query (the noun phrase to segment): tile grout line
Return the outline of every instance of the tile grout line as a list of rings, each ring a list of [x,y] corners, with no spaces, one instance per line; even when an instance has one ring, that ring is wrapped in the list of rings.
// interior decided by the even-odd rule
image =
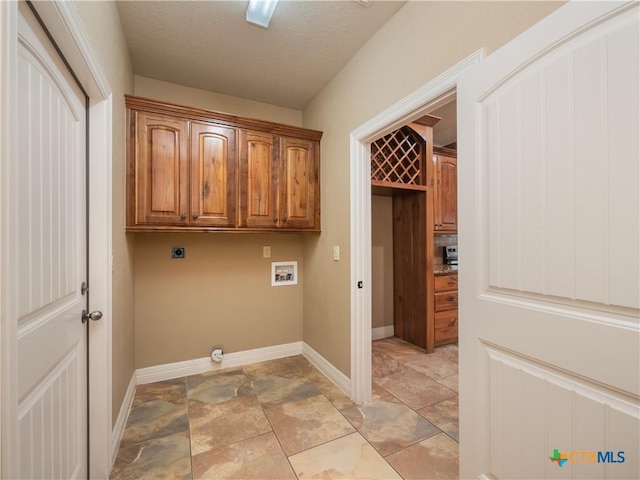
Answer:
[[[193,480],[194,476],[193,457],[192,438],[191,419],[189,413],[189,395],[188,380],[187,376],[184,377],[185,389],[185,407],[187,418],[188,429],[189,435],[189,461],[191,472],[191,477]]]
[[[400,453],[442,433],[448,438],[457,444],[460,442],[426,417],[417,412],[419,410],[458,398],[459,392],[440,382],[435,378],[429,376],[402,362],[402,358],[407,360],[411,357],[416,357],[420,352],[410,355],[403,355],[399,358],[383,354],[389,351],[377,352],[399,363],[401,367],[400,371],[408,368],[425,379],[435,382],[444,388],[451,391],[453,395],[415,409],[403,401],[390,391],[376,382],[378,377],[374,377],[374,383],[387,394],[371,402],[373,403],[387,396],[410,410],[421,419],[433,426],[436,432],[426,437],[406,445],[396,451],[383,456],[360,429],[349,420],[344,412],[359,405],[354,405],[343,408],[339,408],[337,404],[341,399],[336,399],[336,404],[328,397],[328,393],[333,393],[329,390],[327,394],[318,382],[314,381],[313,373],[318,369],[311,364],[313,371],[309,372],[306,367],[299,364],[293,364],[291,370],[284,367],[283,371],[261,373],[256,377],[245,370],[244,366],[239,369],[250,383],[251,393],[256,399],[269,426],[269,432],[253,435],[249,437],[218,448],[223,448],[270,433],[275,437],[282,453],[295,477],[299,478],[291,462],[291,457],[346,437],[355,433],[359,435],[387,465],[402,478],[401,472],[386,459],[390,456]],[[274,428],[273,422],[267,415],[265,408],[270,406],[262,402],[255,392],[253,383],[257,377],[293,373],[292,378],[303,379],[313,385],[319,393],[305,398],[322,397],[332,407],[332,411],[337,411],[341,418],[354,430],[299,451],[291,455],[287,455],[281,440]],[[193,431],[189,408],[190,402],[189,375],[181,378],[184,383],[184,406],[186,414],[189,439],[189,458],[192,479],[194,478],[193,447]],[[282,405],[306,399],[302,398],[273,405]],[[438,379],[443,379],[459,375],[455,373]],[[401,372],[396,372],[379,378],[384,378]],[[454,361],[447,356],[442,359]],[[395,342],[388,342],[392,348]],[[269,361],[257,363],[259,364],[268,363]]]

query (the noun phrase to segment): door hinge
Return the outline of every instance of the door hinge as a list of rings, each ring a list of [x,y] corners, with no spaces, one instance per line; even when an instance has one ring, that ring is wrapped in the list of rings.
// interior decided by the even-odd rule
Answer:
[[[81,287],[81,294],[84,295],[89,291],[89,288],[87,282],[82,282]]]

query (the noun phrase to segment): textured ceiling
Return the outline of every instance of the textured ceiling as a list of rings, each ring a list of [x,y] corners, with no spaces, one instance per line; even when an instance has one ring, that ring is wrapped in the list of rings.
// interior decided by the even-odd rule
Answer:
[[[372,1],[366,8],[353,1],[281,1],[277,7],[269,28],[265,29],[245,22],[245,14],[248,1],[118,1],[118,9],[135,71],[137,75],[300,110],[328,83],[360,48],[404,3],[399,1]]]

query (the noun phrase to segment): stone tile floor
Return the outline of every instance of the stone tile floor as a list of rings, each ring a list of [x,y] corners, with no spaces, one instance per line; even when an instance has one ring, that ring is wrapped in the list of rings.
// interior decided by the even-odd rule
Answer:
[[[427,356],[422,349],[392,337],[372,342],[373,402],[358,407],[301,355],[145,385],[138,387],[111,477],[115,479],[313,479],[446,479],[458,477],[458,351],[455,345],[443,346]]]

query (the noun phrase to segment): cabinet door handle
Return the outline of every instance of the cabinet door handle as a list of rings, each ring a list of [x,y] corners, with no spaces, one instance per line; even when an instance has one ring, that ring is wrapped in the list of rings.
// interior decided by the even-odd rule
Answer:
[[[181,219],[184,220],[186,219],[186,214],[182,213],[184,214],[181,214]]]
[[[455,319],[454,317],[448,325],[449,326],[455,326],[457,322],[457,316]]]
[[[273,217],[273,223],[277,223],[277,218],[275,217]]]
[[[283,217],[283,222],[287,222],[287,217],[285,217],[287,216]]]
[[[450,303],[455,303],[457,300],[457,298],[455,297],[449,297],[448,300]]]
[[[198,215],[194,214],[192,216],[193,221],[194,219],[195,221],[198,217]]]

